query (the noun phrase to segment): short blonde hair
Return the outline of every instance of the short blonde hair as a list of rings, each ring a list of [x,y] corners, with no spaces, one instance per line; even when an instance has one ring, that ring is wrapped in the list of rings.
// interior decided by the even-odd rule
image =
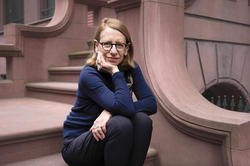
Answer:
[[[123,34],[125,36],[126,40],[126,44],[128,44],[128,54],[125,56],[124,57],[123,61],[119,65],[119,69],[125,71],[123,70],[128,70],[129,68],[133,68],[135,67],[134,60],[134,50],[132,41],[129,33],[126,27],[120,20],[112,18],[106,18],[102,19],[101,23],[98,27],[96,31],[94,36],[94,40],[100,41],[100,35],[103,30],[107,27],[117,30]],[[87,60],[87,64],[90,66],[96,67],[96,64],[97,54],[95,51],[95,44],[93,40],[92,47],[92,53],[93,53],[92,57]]]

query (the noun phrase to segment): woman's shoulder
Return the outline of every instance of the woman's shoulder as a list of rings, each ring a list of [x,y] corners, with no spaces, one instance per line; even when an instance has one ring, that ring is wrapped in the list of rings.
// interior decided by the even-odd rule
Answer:
[[[90,65],[85,65],[82,70],[81,73],[81,75],[86,75],[93,74],[97,74],[98,72],[95,67],[89,66]]]
[[[135,68],[139,67],[139,65],[135,60],[134,62]]]
[[[99,74],[100,73],[96,70],[97,69],[88,65],[85,65],[82,70],[80,74],[80,76],[79,81],[83,83],[87,83],[91,82],[89,83],[95,82],[98,77],[100,77]]]
[[[136,72],[141,71],[139,64],[135,61],[134,62],[134,66],[136,67],[132,68],[131,72],[133,73]]]
[[[96,68],[88,65],[87,63],[83,68],[84,71],[88,71],[97,72]]]

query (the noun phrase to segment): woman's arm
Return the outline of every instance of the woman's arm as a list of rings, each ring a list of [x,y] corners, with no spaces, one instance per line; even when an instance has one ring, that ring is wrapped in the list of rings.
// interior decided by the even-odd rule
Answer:
[[[96,103],[101,107],[109,111],[113,114],[118,114],[126,116],[130,116],[134,114],[135,110],[132,98],[130,92],[129,88],[128,88],[124,77],[122,73],[121,72],[117,72],[112,75],[112,80],[114,87],[114,92],[109,89],[104,83],[101,75],[95,68],[87,66],[81,73],[79,81],[79,89],[80,93],[84,93],[88,96]],[[77,94],[80,95],[82,94]]]
[[[133,90],[138,101],[134,102],[135,111],[138,112],[144,112],[148,114],[149,115],[153,114],[157,112],[157,104],[154,96],[151,90],[148,86],[144,78],[140,68],[139,65],[136,64],[136,68],[133,70],[132,75],[134,83],[133,86]]]

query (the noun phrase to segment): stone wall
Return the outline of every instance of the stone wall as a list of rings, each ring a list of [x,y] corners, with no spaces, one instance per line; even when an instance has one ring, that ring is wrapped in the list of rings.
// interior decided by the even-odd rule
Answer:
[[[239,88],[247,96],[249,96],[250,88],[250,78],[247,73],[248,73],[250,64],[250,37],[249,33],[250,27],[250,10],[248,0],[235,1],[227,0],[221,0],[201,1],[195,0],[192,5],[185,9],[184,24],[185,52],[186,60],[186,64],[191,77],[196,87],[201,93],[215,84],[222,82],[228,82]]]

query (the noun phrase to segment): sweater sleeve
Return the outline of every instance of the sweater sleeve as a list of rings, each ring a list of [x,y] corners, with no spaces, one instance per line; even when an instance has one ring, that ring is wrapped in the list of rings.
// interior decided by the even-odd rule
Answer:
[[[138,64],[136,64],[136,68],[133,70],[132,74],[134,82],[133,89],[133,90],[138,101],[134,102],[135,111],[138,112],[144,112],[148,114],[149,115],[153,114],[157,112],[157,106],[155,98],[151,90],[148,86],[143,76],[140,68]]]
[[[112,81],[114,85],[114,92],[112,91],[106,86],[101,78],[100,73],[95,70],[96,69],[90,69],[92,70],[87,70],[80,75],[79,85],[79,89],[80,87],[82,92],[83,91],[96,103],[101,107],[109,111],[113,114],[118,114],[126,116],[130,116],[134,114],[136,112],[135,111],[132,98],[130,92],[129,88],[128,88],[124,77],[122,73],[120,72],[115,73],[112,77]]]

